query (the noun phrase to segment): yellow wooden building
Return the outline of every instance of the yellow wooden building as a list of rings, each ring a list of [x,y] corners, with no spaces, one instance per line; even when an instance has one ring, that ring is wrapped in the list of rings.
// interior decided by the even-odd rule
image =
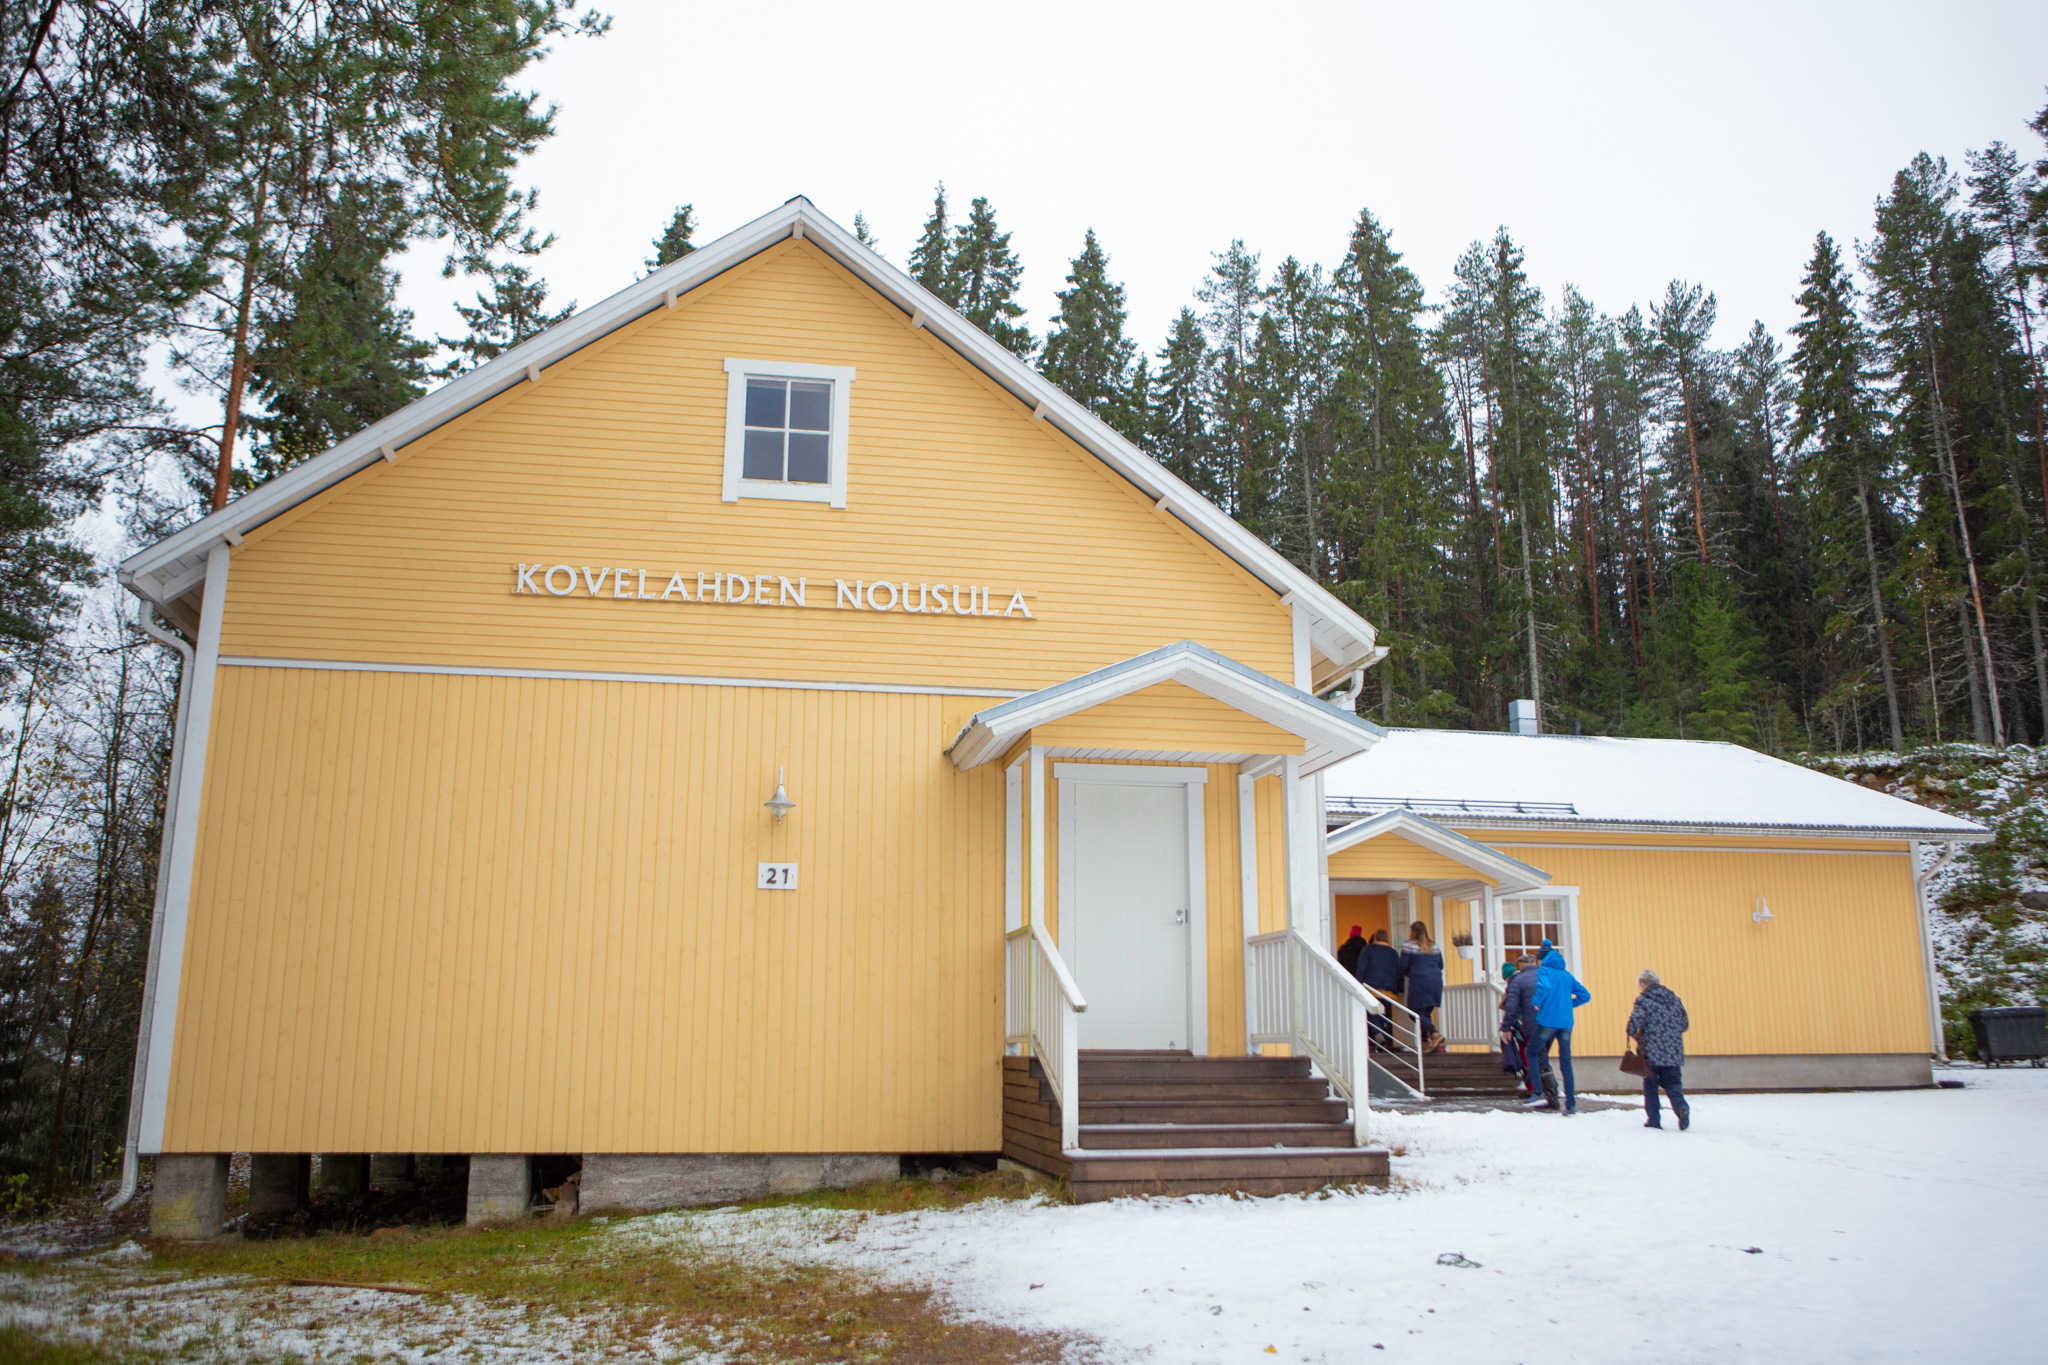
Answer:
[[[524,1209],[535,1155],[580,1158],[584,1203],[641,1207],[810,1187],[893,1170],[903,1154],[1002,1152],[1069,1176],[1085,1198],[1144,1188],[1284,1189],[1385,1174],[1366,1138],[1370,996],[1334,964],[1323,773],[1368,763],[1384,734],[1349,706],[1379,650],[1371,624],[800,198],[510,351],[127,561],[119,576],[187,659],[129,1147],[157,1157],[158,1223],[170,1231],[214,1223],[227,1153],[255,1154],[259,1207],[302,1198],[308,1155],[344,1187],[370,1158],[466,1157],[475,1217]],[[1590,883],[1561,850],[1500,854]]]

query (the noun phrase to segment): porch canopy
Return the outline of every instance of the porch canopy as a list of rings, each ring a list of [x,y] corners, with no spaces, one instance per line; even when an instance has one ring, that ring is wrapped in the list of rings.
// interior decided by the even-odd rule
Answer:
[[[1298,757],[1298,776],[1308,776],[1369,750],[1385,733],[1379,726],[1193,641],[1180,641],[997,705],[972,716],[945,751],[962,771],[1001,758],[1026,737],[1051,748],[1053,757],[1138,758],[1252,765],[1265,758]]]
[[[1355,821],[1327,833],[1328,874],[1335,890],[1390,890],[1410,886],[1423,888],[1435,897],[1468,901],[1535,890],[1549,884],[1549,874],[1428,818],[1398,808]]]

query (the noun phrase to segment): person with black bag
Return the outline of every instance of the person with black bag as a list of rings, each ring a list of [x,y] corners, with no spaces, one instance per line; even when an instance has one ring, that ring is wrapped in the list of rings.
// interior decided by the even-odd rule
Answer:
[[[1682,1090],[1683,1035],[1690,1025],[1681,999],[1661,982],[1656,972],[1646,969],[1639,975],[1639,994],[1627,1024],[1627,1034],[1639,1046],[1623,1057],[1623,1070],[1643,1077],[1647,1128],[1662,1128],[1659,1089],[1667,1095],[1681,1131],[1690,1127],[1690,1105]]]

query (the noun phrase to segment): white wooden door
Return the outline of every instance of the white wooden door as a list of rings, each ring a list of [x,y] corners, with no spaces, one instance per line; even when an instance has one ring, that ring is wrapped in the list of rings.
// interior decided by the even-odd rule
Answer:
[[[1187,787],[1112,785],[1081,782],[1073,793],[1074,914],[1061,933],[1062,945],[1088,1007],[1080,1019],[1080,1047],[1098,1049],[1188,1049],[1191,1045],[1189,998],[1190,921]]]

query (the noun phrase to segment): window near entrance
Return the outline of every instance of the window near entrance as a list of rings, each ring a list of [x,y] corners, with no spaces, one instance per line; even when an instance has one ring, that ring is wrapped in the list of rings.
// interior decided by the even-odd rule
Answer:
[[[746,498],[824,502],[836,507],[846,506],[846,462],[849,397],[854,369],[787,362],[727,359],[728,401],[723,500],[731,502]]]
[[[1501,940],[1498,955],[1487,941],[1487,927],[1482,919],[1479,925],[1479,940],[1484,950],[1481,959],[1497,972],[1500,964],[1516,959],[1525,951],[1540,953],[1542,942],[1547,938],[1562,951],[1572,970],[1578,971],[1576,900],[1575,894],[1504,898],[1495,901]]]

